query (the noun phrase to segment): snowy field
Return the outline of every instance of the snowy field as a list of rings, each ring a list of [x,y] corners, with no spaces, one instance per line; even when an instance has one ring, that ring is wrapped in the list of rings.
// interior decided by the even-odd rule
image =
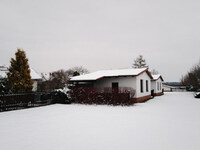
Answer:
[[[38,108],[34,108],[0,113],[0,149],[3,150],[135,150],[200,150],[200,99],[194,99],[192,93],[165,93],[165,96],[157,97],[147,102],[128,107],[114,106],[76,105],[75,104],[69,105],[52,105]]]

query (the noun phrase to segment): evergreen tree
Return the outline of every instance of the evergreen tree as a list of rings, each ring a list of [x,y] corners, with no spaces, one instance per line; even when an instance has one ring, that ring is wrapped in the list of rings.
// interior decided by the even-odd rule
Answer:
[[[138,55],[140,56],[138,57],[134,60],[134,63],[132,67],[135,68],[148,68],[148,66],[146,64],[145,58],[144,60],[142,55]]]
[[[76,70],[73,74],[73,76],[79,76],[81,74],[77,71]]]
[[[22,50],[20,49],[19,48],[15,54],[16,59],[13,58],[12,57],[10,62],[11,64],[9,68],[8,77],[8,81],[10,86],[10,90],[15,93],[24,92],[31,92],[33,87],[33,80],[31,79],[30,70],[28,63],[28,59],[26,57],[26,53]]]

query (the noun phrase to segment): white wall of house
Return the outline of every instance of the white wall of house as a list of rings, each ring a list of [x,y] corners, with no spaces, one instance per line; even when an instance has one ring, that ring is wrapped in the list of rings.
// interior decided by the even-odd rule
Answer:
[[[156,90],[156,84],[157,86],[156,80],[151,80],[151,90],[154,90],[155,93]]]
[[[163,85],[163,88],[165,92],[171,92],[172,91],[172,87],[165,85]]]
[[[97,87],[101,88],[106,87],[112,87],[112,83],[114,82],[118,82],[119,87],[130,87],[136,90],[135,98],[146,96],[151,94],[151,80],[147,73],[145,72],[141,74],[141,75],[133,77],[119,77],[105,78],[98,80],[95,82],[94,86]],[[141,80],[143,80],[143,92],[141,92],[140,81]],[[148,91],[146,91],[146,81],[148,81]]]
[[[118,82],[119,87],[130,87],[134,89],[136,89],[136,83],[135,85],[136,79],[136,77],[114,77],[110,78],[105,78],[95,81],[97,82],[93,85],[96,87],[102,88],[105,87],[112,87],[112,83],[114,82]]]
[[[154,93],[158,93],[162,92],[162,87],[163,89],[162,85],[162,81],[160,77],[159,79],[155,80],[152,80],[151,83],[152,84],[151,89],[154,90]]]
[[[137,80],[136,84],[137,86],[136,93],[136,98],[141,97],[142,97],[146,96],[151,95],[151,80],[149,76],[145,71],[144,73],[143,73],[140,75],[136,77],[136,82]],[[141,90],[141,79],[143,82],[143,93]],[[148,82],[148,86],[147,88],[146,82]]]
[[[170,86],[163,84],[162,87],[163,85],[164,92],[186,92],[187,91],[185,86],[179,86],[181,87],[177,86],[179,87],[171,86]]]
[[[32,91],[35,92],[37,91],[37,83],[38,85],[37,81],[33,80],[33,87]]]

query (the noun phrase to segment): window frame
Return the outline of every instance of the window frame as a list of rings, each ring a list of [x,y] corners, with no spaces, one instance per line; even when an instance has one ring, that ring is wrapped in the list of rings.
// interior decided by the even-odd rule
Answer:
[[[149,82],[150,81],[146,80],[146,92],[149,92]]]
[[[140,79],[140,92],[143,93],[144,92],[143,83],[143,79]]]

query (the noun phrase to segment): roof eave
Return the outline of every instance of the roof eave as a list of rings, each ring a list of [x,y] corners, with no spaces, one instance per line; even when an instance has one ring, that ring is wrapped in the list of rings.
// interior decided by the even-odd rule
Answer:
[[[68,82],[93,82],[97,80],[92,79],[94,80],[71,80]]]
[[[153,79],[152,75],[151,74],[148,70],[148,69],[147,67],[144,71],[140,72],[137,76],[141,75],[142,73],[146,72],[151,79]]]

